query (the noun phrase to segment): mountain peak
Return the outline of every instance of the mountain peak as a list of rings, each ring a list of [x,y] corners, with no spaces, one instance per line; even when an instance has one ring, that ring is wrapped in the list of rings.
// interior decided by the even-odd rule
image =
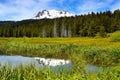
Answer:
[[[67,17],[74,16],[74,14],[72,14],[66,11],[62,10],[58,11],[59,10],[41,10],[43,11],[39,11],[38,14],[33,18],[35,19],[39,19],[50,18],[50,19],[62,17]]]

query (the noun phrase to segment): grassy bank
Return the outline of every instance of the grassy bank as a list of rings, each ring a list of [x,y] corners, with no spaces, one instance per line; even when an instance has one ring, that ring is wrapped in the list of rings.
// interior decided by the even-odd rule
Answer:
[[[101,66],[108,65],[113,65],[120,62],[120,42],[112,42],[108,39],[110,38],[97,38],[99,39],[93,38],[43,38],[45,39],[41,38],[0,38],[0,50],[1,54],[8,55],[14,55],[31,56],[36,56],[43,57],[54,58],[71,59],[73,63],[80,62],[84,62],[97,65],[103,65]]]
[[[108,38],[43,38],[28,38],[24,37],[26,38],[0,38],[0,53],[4,55],[13,55],[32,56],[37,56],[42,57],[55,58],[70,59],[74,65],[74,66],[71,72],[63,71],[58,74],[52,70],[48,69],[39,69],[34,66],[33,65],[24,67],[20,66],[14,69],[13,69],[9,67],[0,67],[0,80],[27,80],[25,79],[30,80],[30,79],[35,80],[76,80],[80,79],[81,80],[119,80],[120,78],[120,74],[119,76],[120,70],[118,63],[120,63],[120,42],[114,42],[112,41]],[[88,63],[100,66],[113,66],[113,68],[112,70],[106,69],[103,71],[93,74],[87,74],[84,68],[84,65]]]
[[[114,66],[112,70],[110,70],[110,68],[107,68],[102,71],[101,71],[94,73],[87,73],[85,69],[83,67],[79,68],[80,67],[75,68],[70,71],[64,71],[62,70],[58,72],[52,71],[54,70],[43,68],[45,69],[40,69],[34,66],[35,65],[30,65],[28,66],[20,66],[13,69],[9,66],[10,67],[3,66],[5,67],[0,67],[0,80],[119,80],[120,78],[120,74],[119,76],[120,71],[120,67],[119,67],[120,65],[119,65],[115,67]]]

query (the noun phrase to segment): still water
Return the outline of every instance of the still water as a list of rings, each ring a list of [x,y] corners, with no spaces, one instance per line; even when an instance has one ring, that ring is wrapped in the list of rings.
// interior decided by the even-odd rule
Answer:
[[[63,69],[67,68],[71,69],[72,68],[72,64],[70,60],[56,59],[52,59],[48,58],[50,59],[35,57],[30,57],[16,56],[8,56],[0,55],[0,65],[3,65],[1,66],[6,65],[6,66],[9,65],[14,68],[15,67],[19,66],[20,65],[24,65],[22,66],[32,64],[36,66],[41,68],[46,67],[48,67],[49,69],[49,67],[53,69],[62,68]]]
[[[22,64],[24,67],[24,65],[33,64],[37,66],[38,67],[42,68],[46,66],[50,68],[55,69],[59,68],[60,70],[60,68],[65,69],[70,69],[68,70],[72,69],[72,65],[73,65],[71,61],[70,60],[58,59],[52,59],[48,58],[50,59],[46,58],[48,59],[44,58],[34,57],[30,57],[16,56],[8,56],[0,55],[0,65],[7,65],[5,66],[9,65],[13,67],[13,68],[18,66]],[[87,66],[86,64],[86,68],[88,72],[95,72],[103,69],[103,68],[88,64]]]

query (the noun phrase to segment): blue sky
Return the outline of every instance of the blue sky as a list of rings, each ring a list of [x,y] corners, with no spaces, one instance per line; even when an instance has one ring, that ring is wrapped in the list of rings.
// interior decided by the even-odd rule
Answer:
[[[33,17],[40,11],[44,9],[50,9],[61,10],[65,10],[71,13],[76,14],[87,14],[89,11],[89,13],[93,11],[93,12],[97,12],[109,10],[113,11],[117,9],[120,9],[120,0],[0,0],[0,20],[17,20],[28,19]]]

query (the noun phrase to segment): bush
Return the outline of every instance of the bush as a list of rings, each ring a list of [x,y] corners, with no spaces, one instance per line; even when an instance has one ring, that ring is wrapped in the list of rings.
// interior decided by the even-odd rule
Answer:
[[[109,40],[116,42],[116,41],[120,41],[120,31],[117,31],[111,34],[111,39]]]

